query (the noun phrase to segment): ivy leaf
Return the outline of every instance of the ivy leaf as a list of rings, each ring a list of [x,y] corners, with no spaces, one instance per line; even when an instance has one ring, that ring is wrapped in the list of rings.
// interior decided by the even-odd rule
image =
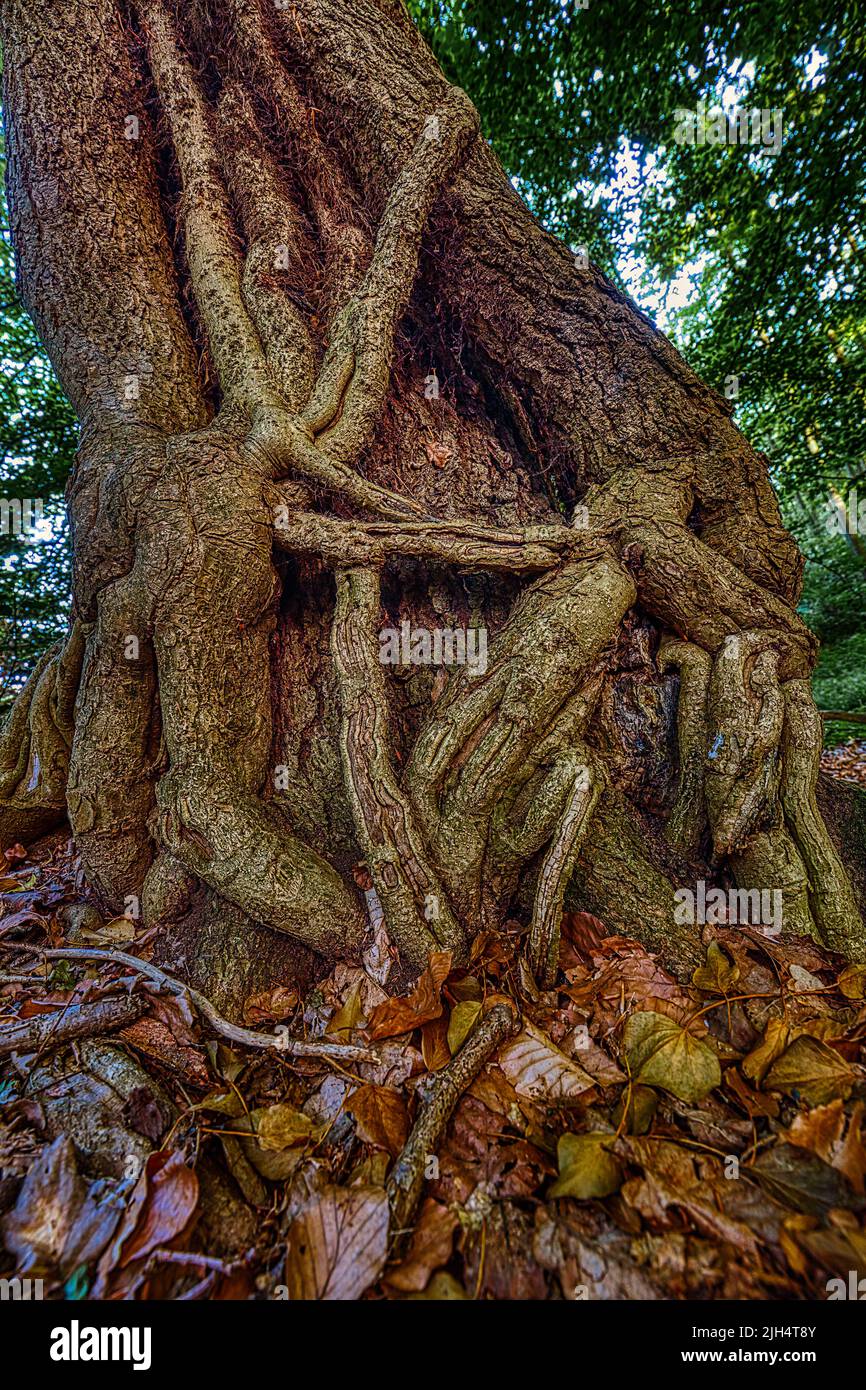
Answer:
[[[838,1053],[821,1041],[808,1035],[802,1035],[795,1039],[782,1055],[773,1063],[764,1080],[764,1088],[797,1095],[809,1106],[825,1104],[837,1097],[845,1099],[850,1095],[856,1075]]]
[[[626,1024],[624,1038],[626,1051],[633,1078],[649,1086],[658,1086],[686,1102],[698,1102],[721,1083],[721,1070],[718,1057],[706,1044],[669,1018],[656,1012],[642,1011],[631,1015]]]
[[[740,976],[739,966],[729,958],[717,941],[713,940],[709,944],[705,963],[693,972],[692,981],[697,988],[708,993],[725,995],[730,992]]]
[[[614,1137],[611,1133],[594,1133],[576,1135],[568,1133],[561,1136],[557,1150],[559,1177],[548,1192],[551,1198],[571,1196],[582,1200],[606,1197],[618,1190],[622,1182],[622,1170],[618,1161],[611,1151]]]
[[[451,1013],[447,1035],[448,1048],[452,1056],[459,1050],[480,1015],[482,1007],[480,1002],[473,1000],[466,1000],[455,1005]]]

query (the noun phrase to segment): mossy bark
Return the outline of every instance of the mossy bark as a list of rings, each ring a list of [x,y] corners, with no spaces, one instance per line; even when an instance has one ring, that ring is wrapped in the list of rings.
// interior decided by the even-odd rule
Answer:
[[[69,641],[37,670],[0,743],[0,827],[10,841],[68,816],[93,891],[112,909],[137,900],[168,958],[180,951],[199,983],[237,1011],[248,988],[357,950],[368,922],[359,882],[373,881],[392,939],[412,966],[443,943],[462,953],[481,926],[498,926],[528,891],[529,961],[542,980],[554,971],[559,913],[569,894],[685,971],[700,951],[695,935],[674,924],[672,886],[703,876],[785,873],[796,926],[857,957],[866,955],[864,925],[839,855],[814,799],[820,729],[807,690],[816,644],[796,614],[802,559],[783,527],[764,461],[735,429],[726,403],[699,382],[663,336],[594,268],[586,270],[531,219],[483,138],[470,100],[448,84],[399,5],[377,0],[298,0],[285,10],[260,1],[70,0],[62,24],[23,0],[7,0],[2,13],[10,204],[22,293],[83,428],[68,498],[74,538],[74,603]],[[377,630],[407,622],[429,629],[483,627],[490,633],[486,670],[377,666]]]

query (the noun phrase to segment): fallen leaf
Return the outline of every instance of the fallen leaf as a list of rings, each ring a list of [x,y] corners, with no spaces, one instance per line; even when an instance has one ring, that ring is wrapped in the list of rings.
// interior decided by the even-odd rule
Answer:
[[[807,1035],[802,1035],[794,1040],[781,1056],[771,1066],[764,1079],[765,1089],[780,1091],[799,1097],[808,1105],[820,1105],[837,1097],[848,1098],[856,1078],[855,1073],[834,1050],[819,1040]]]
[[[428,1071],[439,1070],[450,1062],[451,1056],[447,1041],[448,1029],[448,1021],[444,1016],[430,1021],[422,1026],[421,1033],[421,1048],[423,1060]]]
[[[694,970],[692,978],[694,985],[699,989],[708,993],[724,995],[732,991],[740,975],[740,969],[736,962],[731,960],[717,941],[712,940],[709,944],[705,963]]]
[[[866,1200],[856,1195],[841,1173],[812,1153],[790,1144],[779,1144],[761,1153],[753,1164],[742,1170],[742,1175],[755,1178],[768,1194],[783,1205],[802,1212],[824,1215],[832,1208],[858,1210],[866,1206]]]
[[[291,1300],[351,1301],[358,1299],[381,1275],[387,1257],[389,1212],[387,1196],[383,1188],[365,1187],[345,1188],[328,1187],[303,1210],[290,1228],[287,1262],[288,1289]]]
[[[612,1119],[614,1124],[619,1126],[622,1120],[627,1098],[627,1108],[625,1128],[628,1133],[635,1135],[641,1135],[648,1132],[657,1109],[658,1097],[652,1088],[639,1084],[633,1086],[629,1092],[624,1092],[613,1111]]]
[[[320,1132],[308,1116],[288,1105],[280,1103],[272,1106],[252,1111],[250,1118],[252,1122],[256,1139],[263,1149],[269,1151],[280,1151],[298,1145],[307,1143]]]
[[[481,1003],[475,1000],[466,1000],[456,1004],[451,1012],[447,1035],[447,1043],[449,1051],[452,1056],[459,1050],[481,1013],[482,1007]]]
[[[832,1163],[832,1154],[844,1131],[846,1119],[841,1099],[837,1099],[828,1105],[820,1106],[797,1114],[786,1136],[790,1143],[815,1153],[826,1162]]]
[[[398,1266],[387,1273],[386,1281],[389,1286],[404,1292],[421,1292],[427,1287],[432,1272],[447,1263],[451,1256],[455,1231],[459,1225],[459,1219],[455,1211],[430,1198],[426,1198],[422,1206],[405,1259]]]
[[[136,935],[136,927],[134,922],[129,918],[121,916],[105,923],[91,930],[82,928],[79,933],[79,939],[88,944],[111,946],[133,941]]]
[[[84,1198],[84,1185],[78,1173],[74,1147],[69,1136],[61,1136],[40,1154],[27,1173],[13,1210],[4,1219],[2,1225],[4,1241],[8,1250],[19,1257],[21,1271],[25,1272],[35,1262],[58,1265],[75,1216]]]
[[[451,968],[451,952],[433,952],[430,956],[428,966],[418,979],[412,992],[404,997],[385,1000],[371,1011],[369,1022],[369,1035],[374,1040],[395,1036],[411,1031],[432,1019],[438,1018],[442,1012],[441,988]]]
[[[354,1092],[345,1105],[345,1109],[355,1116],[359,1136],[365,1142],[385,1150],[395,1157],[399,1154],[408,1139],[410,1126],[406,1103],[399,1092],[389,1087],[374,1085],[366,1085]]]
[[[762,1041],[747,1055],[742,1064],[742,1071],[745,1077],[757,1085],[761,1084],[765,1075],[771,1066],[785,1050],[791,1039],[791,1029],[783,1020],[776,1018],[769,1018]]]
[[[866,964],[855,964],[849,966],[842,971],[837,981],[839,989],[846,998],[855,999],[862,999],[866,994]]]
[[[624,1044],[633,1078],[647,1085],[658,1086],[684,1101],[695,1102],[705,1098],[721,1081],[721,1070],[718,1057],[706,1044],[665,1016],[654,1012],[637,1012],[627,1019],[624,1036]]]
[[[272,1022],[281,1021],[291,1016],[300,1003],[299,995],[295,987],[279,984],[267,990],[255,993],[248,997],[244,1004],[243,1011],[244,1022],[249,1025],[264,1022]]]
[[[143,1258],[161,1245],[168,1244],[186,1228],[194,1214],[198,1203],[199,1185],[196,1173],[186,1164],[180,1150],[169,1153],[162,1152],[150,1155],[139,1181],[145,1184],[144,1199],[138,1212],[135,1227],[124,1240],[118,1264],[123,1267]]]
[[[597,1084],[584,1069],[558,1049],[546,1034],[529,1022],[525,1022],[520,1034],[500,1050],[498,1060],[500,1067],[519,1095],[564,1100],[574,1099]]]
[[[559,1138],[557,1153],[559,1177],[549,1190],[549,1198],[572,1197],[580,1199],[603,1198],[618,1190],[622,1182],[622,1168],[611,1151],[614,1136],[608,1133],[592,1133],[578,1135],[567,1133]]]

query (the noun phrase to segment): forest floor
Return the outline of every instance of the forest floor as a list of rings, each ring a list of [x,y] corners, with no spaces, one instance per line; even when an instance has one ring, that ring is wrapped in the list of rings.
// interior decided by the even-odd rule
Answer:
[[[806,940],[724,925],[705,927],[706,961],[688,984],[677,983],[642,947],[581,912],[564,918],[558,987],[540,995],[520,963],[520,925],[478,938],[469,967],[454,969],[447,955],[435,956],[408,995],[388,996],[394,956],[380,924],[357,963],[342,963],[303,1000],[288,985],[245,1001],[248,1027],[365,1048],[357,1060],[290,1057],[277,1047],[228,1044],[191,1003],[106,954],[118,949],[147,961],[153,945],[127,918],[107,922],[87,903],[69,841],[62,834],[0,857],[0,1241],[0,1276],[43,1277],[47,1297],[231,1299],[296,1297],[422,1299],[828,1298],[832,1280],[866,1275],[866,1152],[862,1131],[866,1085],[866,967],[851,967]],[[493,1003],[506,999],[520,1012],[521,1028],[464,1089],[437,1153],[425,1155],[425,1191],[409,1238],[389,1236],[386,1187],[431,1085]],[[866,741],[827,752],[825,769],[866,784]],[[45,948],[105,951],[92,961],[40,954]]]

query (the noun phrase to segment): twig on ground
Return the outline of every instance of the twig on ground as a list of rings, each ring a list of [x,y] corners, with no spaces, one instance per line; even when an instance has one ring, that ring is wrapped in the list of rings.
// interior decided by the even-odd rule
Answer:
[[[174,978],[158,967],[122,951],[82,947],[50,948],[19,945],[16,949],[26,949],[47,958],[88,960],[98,962],[120,964],[137,971],[175,994],[186,995],[214,1031],[234,1043],[255,1048],[273,1048],[287,1055],[312,1058],[329,1058],[352,1061],[377,1061],[379,1056],[374,1050],[356,1045],[333,1043],[322,1040],[307,1040],[290,1038],[287,1033],[270,1034],[253,1031],[231,1023],[220,1015],[211,1002],[196,989]]]
[[[508,1004],[497,1004],[477,1021],[462,1047],[450,1063],[435,1074],[406,1144],[396,1161],[387,1185],[391,1214],[391,1229],[396,1241],[407,1235],[422,1195],[426,1166],[441,1143],[452,1115],[461,1096],[494,1053],[519,1027],[518,1017]]]
[[[5,1026],[0,1031],[0,1056],[15,1052],[27,1053],[37,1051],[47,1045],[60,1044],[75,1039],[103,1034],[132,1023],[143,1013],[146,1006],[145,1001],[139,998],[123,997],[103,999],[91,1004],[68,1006],[63,1013],[56,1015],[42,1015]]]

